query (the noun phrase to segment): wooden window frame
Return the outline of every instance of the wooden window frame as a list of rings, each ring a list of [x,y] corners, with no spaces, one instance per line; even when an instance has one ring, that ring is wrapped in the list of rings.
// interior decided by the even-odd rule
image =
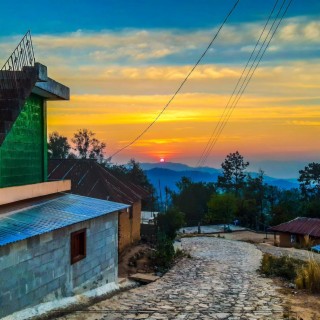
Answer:
[[[70,242],[70,251],[71,257],[70,255],[71,260],[71,264],[73,264],[85,258],[86,256],[86,228],[79,230],[71,233]]]

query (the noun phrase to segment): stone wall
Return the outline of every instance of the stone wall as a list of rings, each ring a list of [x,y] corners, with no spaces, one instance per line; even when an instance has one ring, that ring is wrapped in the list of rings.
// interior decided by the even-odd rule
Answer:
[[[93,289],[106,283],[117,282],[118,269],[117,234],[118,227],[117,222],[117,212],[100,217],[48,233],[4,246],[0,248],[0,318],[27,307],[69,296]],[[86,228],[86,257],[72,265],[70,261],[70,233]]]

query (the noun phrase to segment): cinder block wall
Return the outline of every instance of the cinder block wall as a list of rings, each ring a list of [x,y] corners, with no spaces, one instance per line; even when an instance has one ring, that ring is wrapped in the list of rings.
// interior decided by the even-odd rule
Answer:
[[[0,247],[0,318],[19,310],[44,302],[51,301],[83,292],[97,287],[107,283],[117,282],[118,268],[118,261],[117,240],[118,236],[117,213],[107,214],[107,215],[48,233],[4,246]],[[87,253],[84,259],[71,265],[70,260],[70,233],[87,227]]]
[[[130,219],[130,213],[125,210],[119,214],[119,253],[121,253],[128,247],[134,243],[138,242],[140,239],[140,235],[141,213],[141,201],[140,201],[133,204],[133,212],[132,219]]]

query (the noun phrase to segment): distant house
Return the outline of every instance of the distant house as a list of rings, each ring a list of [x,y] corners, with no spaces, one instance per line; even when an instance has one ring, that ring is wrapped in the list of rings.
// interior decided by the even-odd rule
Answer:
[[[155,220],[159,213],[160,212],[148,211],[142,211],[141,214],[141,224],[155,224]]]
[[[103,285],[111,290],[117,288],[117,268],[118,254],[117,250],[118,212],[127,210],[129,205],[75,195],[67,194],[71,187],[70,180],[47,182],[47,112],[46,101],[51,100],[69,100],[69,88],[48,77],[46,66],[35,62],[30,34],[28,32],[0,71],[0,318],[22,309],[42,303],[73,296],[84,291]]]
[[[53,180],[70,179],[72,183],[71,186],[71,192],[75,194],[123,203],[129,205],[129,209],[119,211],[118,234],[118,238],[119,253],[121,254],[126,248],[140,240],[141,200],[149,196],[148,192],[139,186],[126,181],[122,181],[116,177],[94,160],[86,159],[50,159],[48,169],[48,179]]]
[[[283,223],[273,227],[269,228],[269,230],[279,234],[280,241],[279,244],[282,247],[292,247],[296,245],[299,245],[303,246],[312,241],[313,244],[320,244],[320,219],[303,217],[299,217],[288,222]]]

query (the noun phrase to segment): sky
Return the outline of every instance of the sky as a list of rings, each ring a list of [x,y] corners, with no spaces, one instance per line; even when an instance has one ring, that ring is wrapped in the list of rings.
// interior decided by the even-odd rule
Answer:
[[[206,48],[235,1],[217,0],[135,0],[55,1],[39,0],[24,1],[1,1],[2,17],[0,23],[0,64],[4,63],[26,31],[31,30],[36,60],[48,66],[49,76],[71,88],[71,101],[48,103],[48,132],[56,131],[70,138],[79,128],[87,128],[96,133],[96,137],[107,144],[106,158],[134,139],[152,122],[169,100]],[[308,162],[320,162],[320,21],[320,2],[316,0],[294,0],[283,20],[261,62],[204,165],[218,168],[228,153],[239,151],[250,164],[250,171],[262,169],[270,176],[286,178],[296,178],[299,172]],[[131,157],[141,162],[158,162],[162,157],[167,161],[184,163],[195,167],[208,141],[219,120],[275,2],[271,1],[241,0],[208,52],[182,89],[154,126],[133,145],[112,158],[113,163],[126,163]],[[284,1],[278,0],[277,9]]]

